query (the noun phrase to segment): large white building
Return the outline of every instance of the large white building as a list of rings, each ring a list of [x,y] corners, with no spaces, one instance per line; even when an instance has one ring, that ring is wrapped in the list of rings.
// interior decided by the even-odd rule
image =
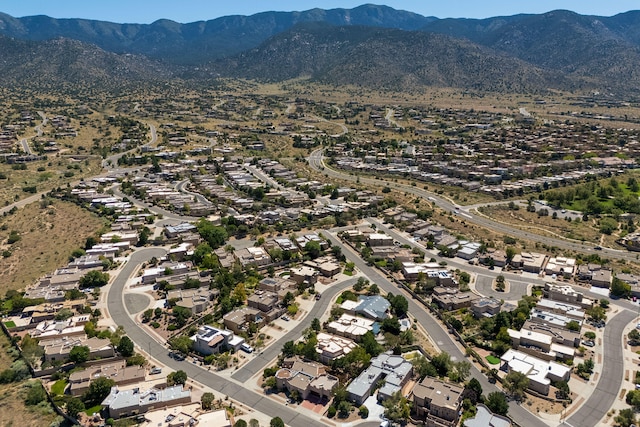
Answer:
[[[549,392],[551,381],[568,381],[570,377],[571,367],[552,361],[546,361],[532,356],[516,350],[510,349],[501,357],[502,369],[506,368],[507,372],[519,372],[527,376],[529,380],[529,388],[546,396]]]

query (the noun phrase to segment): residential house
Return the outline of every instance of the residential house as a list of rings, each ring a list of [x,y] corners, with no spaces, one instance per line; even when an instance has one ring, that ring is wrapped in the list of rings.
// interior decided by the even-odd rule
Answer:
[[[138,387],[121,391],[117,386],[112,387],[110,394],[103,400],[101,404],[107,412],[109,418],[117,419],[123,417],[136,415],[150,411],[148,410],[187,404],[191,402],[191,391],[183,389],[181,384],[163,389],[152,388],[144,391]]]
[[[527,376],[529,380],[529,388],[544,395],[548,395],[550,387],[551,381],[568,381],[570,377],[571,367],[552,361],[546,361],[517,350],[509,349],[506,353],[501,356],[501,369],[507,372],[519,372]]]
[[[330,332],[356,341],[360,341],[363,335],[370,331],[374,331],[375,320],[355,316],[345,313],[343,313],[340,318],[327,324],[326,329]]]
[[[243,333],[247,331],[251,323],[255,323],[257,327],[261,327],[266,322],[261,311],[257,309],[248,307],[243,307],[225,314],[223,317],[223,322],[224,326],[237,334]]]
[[[483,404],[480,403],[476,405],[476,415],[472,418],[467,418],[464,422],[463,427],[511,427],[512,425],[511,421],[509,418],[499,415],[494,414]]]
[[[243,338],[234,335],[233,331],[218,329],[208,325],[205,325],[200,327],[195,335],[190,338],[194,344],[193,349],[203,355],[208,355],[233,350],[237,351],[244,342]]]
[[[313,285],[317,282],[319,273],[316,269],[306,266],[297,267],[290,270],[291,274],[290,279],[299,284],[305,283],[309,285]]]
[[[337,378],[327,374],[324,366],[319,363],[303,361],[296,358],[285,360],[281,369],[277,371],[275,376],[277,388],[292,391],[296,391],[304,400],[311,396],[327,401],[331,399],[333,390],[338,386],[339,382]]]
[[[121,386],[140,382],[145,380],[146,368],[135,365],[131,366],[127,366],[126,361],[121,360],[119,361],[111,361],[90,366],[83,370],[72,372],[69,376],[69,382],[70,386],[69,391],[72,396],[79,396],[89,390],[90,383],[99,377],[103,377],[114,380],[115,384]]]
[[[330,364],[335,360],[344,356],[351,352],[357,345],[353,340],[337,335],[321,332],[317,334],[317,345],[316,350],[322,363],[326,364]]]
[[[109,339],[103,339],[95,337],[86,339],[86,337],[60,338],[49,340],[42,340],[38,343],[44,350],[45,361],[51,362],[67,360],[72,349],[77,346],[85,346],[89,348],[89,359],[106,358],[115,357],[115,351]]]
[[[515,268],[519,268],[526,272],[535,273],[537,274],[544,270],[543,269],[547,256],[543,254],[530,252],[523,252],[520,254],[516,254],[511,261],[511,265]]]
[[[456,426],[460,415],[463,396],[464,388],[458,385],[445,382],[436,378],[427,376],[419,383],[415,385],[412,391],[414,409],[419,419],[424,421],[425,425],[431,427],[452,427]]]
[[[479,319],[485,317],[492,317],[500,312],[501,305],[500,301],[493,298],[480,298],[475,300],[471,304],[471,310],[475,317]]]
[[[461,292],[456,288],[447,288],[438,286],[433,290],[432,299],[441,309],[448,311],[453,311],[472,306],[474,302],[481,298],[479,296],[471,292]]]
[[[350,310],[350,314],[356,315],[357,314],[364,316],[370,319],[381,321],[388,317],[388,312],[390,305],[389,301],[383,297],[378,295],[371,296],[359,296],[357,302]]]
[[[400,391],[410,378],[413,372],[413,365],[401,356],[388,353],[383,353],[371,359],[371,365],[351,382],[347,388],[349,399],[359,406],[368,398],[376,387],[379,381],[384,379],[385,383],[383,387],[378,391],[378,400],[383,400],[389,397],[395,392]]]

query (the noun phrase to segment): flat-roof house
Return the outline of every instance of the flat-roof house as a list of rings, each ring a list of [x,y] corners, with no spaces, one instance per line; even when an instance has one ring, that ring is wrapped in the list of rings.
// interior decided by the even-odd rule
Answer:
[[[146,372],[145,368],[137,365],[131,366],[127,366],[125,360],[113,361],[90,366],[83,370],[72,372],[69,376],[70,391],[71,395],[76,396],[81,395],[88,390],[91,382],[99,377],[103,377],[114,380],[116,385],[126,385],[144,381]]]
[[[546,396],[549,392],[551,381],[568,381],[571,373],[571,367],[552,361],[545,361],[539,358],[529,355],[517,350],[510,349],[501,357],[502,369],[508,372],[516,371],[526,375],[529,380],[529,388]]]
[[[370,331],[373,331],[374,320],[355,316],[345,313],[343,313],[340,318],[327,324],[327,331],[359,342],[363,335]]]
[[[194,350],[204,355],[208,355],[222,352],[233,349],[237,351],[244,341],[241,337],[235,336],[233,332],[229,330],[221,330],[208,325],[205,325],[200,327],[196,334],[190,338],[194,344]]]
[[[471,303],[471,310],[476,318],[488,317],[492,317],[500,312],[501,305],[500,301],[492,298],[479,298]]]
[[[357,345],[353,340],[337,335],[321,332],[317,334],[317,345],[316,350],[322,363],[329,364],[335,360],[344,356],[351,352]]]
[[[523,252],[520,254],[516,254],[511,261],[511,265],[515,268],[521,268],[523,271],[537,274],[543,271],[543,267],[547,256],[543,254],[530,252]]]
[[[444,310],[451,311],[459,310],[459,309],[472,306],[474,302],[481,298],[478,295],[471,292],[461,292],[456,288],[446,288],[438,286],[434,289],[432,297],[433,301]]]
[[[299,267],[290,269],[291,279],[298,284],[307,283],[311,285],[316,283],[318,279],[318,272],[316,269],[306,266]]]
[[[385,234],[379,233],[373,233],[368,236],[368,245],[372,247],[375,246],[394,246],[394,241],[393,237]]]
[[[182,385],[172,386],[161,390],[154,388],[144,391],[139,388],[135,388],[126,390],[121,390],[116,386],[112,387],[110,394],[105,398],[101,404],[106,410],[110,418],[118,419],[124,416],[135,415],[146,412],[151,409],[155,409],[179,405],[191,402],[191,390],[183,390]]]
[[[414,407],[418,418],[425,421],[426,426],[443,427],[453,427],[458,423],[464,388],[454,384],[448,383],[432,377],[427,376],[419,383],[415,385],[412,391]]]
[[[275,376],[278,389],[286,389],[290,391],[296,390],[303,399],[307,399],[310,396],[315,396],[323,400],[331,400],[332,392],[339,383],[338,378],[331,375],[326,374],[325,367],[318,363],[303,361],[296,358],[285,360],[281,369],[277,371]]]

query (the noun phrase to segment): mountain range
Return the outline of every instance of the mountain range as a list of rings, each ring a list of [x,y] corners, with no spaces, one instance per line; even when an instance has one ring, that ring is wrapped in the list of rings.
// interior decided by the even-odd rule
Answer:
[[[250,16],[233,16],[184,24],[162,19],[150,24],[125,24],[79,19],[56,19],[44,16],[16,18],[0,13],[0,85],[32,85],[79,84],[109,87],[115,81],[122,83],[160,82],[178,78],[204,83],[218,76],[277,81],[303,77],[335,85],[348,84],[404,90],[411,90],[424,85],[479,90],[540,93],[555,89],[573,91],[597,90],[632,96],[640,95],[640,11],[633,11],[609,17],[587,16],[561,10],[540,14],[528,14],[482,19],[439,19],[377,5],[365,5],[352,9],[314,9],[302,12],[266,12]]]

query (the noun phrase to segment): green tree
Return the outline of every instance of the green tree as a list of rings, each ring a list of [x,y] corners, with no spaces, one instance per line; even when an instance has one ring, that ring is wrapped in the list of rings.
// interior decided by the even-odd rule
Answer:
[[[321,253],[321,247],[319,242],[315,241],[310,241],[306,243],[304,247],[304,251],[309,255],[311,259],[314,259],[319,257]]]
[[[240,419],[236,421],[233,427],[247,427],[247,422],[244,420]]]
[[[432,358],[431,363],[434,367],[439,377],[443,377],[447,376],[448,372],[452,367],[453,363],[449,354],[445,352],[442,352]]]
[[[363,277],[359,277],[357,281],[353,286],[354,291],[358,292],[362,291],[365,287],[369,285],[369,281],[365,278]]]
[[[83,275],[79,280],[79,284],[80,288],[92,288],[101,287],[109,283],[110,277],[108,273],[97,270],[93,270]]]
[[[201,396],[201,401],[202,409],[206,410],[210,410],[212,409],[212,405],[215,398],[214,394],[210,392],[206,392]]]
[[[619,427],[629,427],[636,424],[636,417],[633,409],[627,408],[620,410],[619,414],[615,417],[615,421]]]
[[[188,336],[184,335],[176,336],[168,340],[168,345],[169,343],[170,348],[181,353],[181,354],[186,355],[190,353],[193,347],[193,341]]]
[[[117,347],[117,349],[118,353],[124,357],[131,357],[134,353],[134,344],[131,339],[127,336],[126,335],[122,337],[121,337],[120,341]]]
[[[517,400],[520,401],[524,396],[525,391],[529,384],[529,380],[525,374],[516,371],[512,371],[506,375],[503,382],[503,386],[508,393]]]
[[[216,249],[223,246],[228,239],[228,234],[224,227],[216,226],[208,220],[202,218],[196,223],[196,227],[201,237],[208,243],[211,248]]]
[[[427,358],[421,355],[419,355],[411,360],[415,371],[421,379],[427,376],[436,377],[438,374],[436,369],[430,362]]]
[[[314,318],[311,323],[311,327],[314,331],[318,332],[321,330],[321,326],[320,322],[318,318]]]
[[[285,427],[285,425],[283,421],[280,417],[275,417],[271,419],[270,423],[270,427]]]
[[[506,415],[508,411],[509,407],[508,403],[505,396],[502,392],[496,391],[490,393],[485,401],[486,406],[495,414],[502,415]]]
[[[610,291],[611,295],[616,297],[625,298],[629,297],[631,293],[631,286],[627,283],[616,277],[614,277],[611,286]]]
[[[603,308],[599,306],[593,306],[584,311],[590,319],[591,318],[593,321],[598,322],[606,319],[606,310]]]
[[[100,403],[110,394],[111,388],[115,385],[115,381],[113,379],[101,376],[95,379],[91,382],[89,386],[89,390],[84,394],[83,400],[90,406],[92,406]]]
[[[74,346],[71,350],[69,354],[69,360],[76,364],[80,364],[86,362],[88,359],[90,354],[90,350],[88,346]]]
[[[577,321],[573,320],[571,321],[570,321],[566,324],[566,328],[571,331],[576,331],[574,332],[580,331],[581,326],[580,325]]]
[[[34,381],[29,383],[29,389],[25,398],[25,404],[31,406],[37,405],[41,402],[45,401],[47,397],[46,398],[46,393],[40,381]]]
[[[143,322],[148,322],[153,318],[154,310],[151,308],[148,309],[144,311],[142,316]]]
[[[379,344],[374,335],[371,331],[367,331],[361,338],[360,344],[364,349],[370,356],[374,357],[380,354],[383,349],[380,343]]]
[[[394,423],[405,424],[409,417],[410,413],[410,407],[407,398],[403,396],[401,392],[397,391],[389,398],[384,401],[383,405],[385,409],[384,414],[387,419]]]
[[[629,332],[628,336],[630,343],[630,345],[637,345],[638,342],[640,342],[640,333],[637,329],[633,329]]]
[[[187,379],[187,375],[184,371],[180,370],[173,372],[171,372],[167,377],[167,383],[169,386],[176,385],[183,385],[186,383]]]
[[[70,397],[66,402],[65,409],[65,413],[71,417],[75,419],[79,413],[85,411],[85,404],[79,398],[75,397]]]
[[[404,317],[408,311],[408,302],[406,298],[401,295],[396,295],[390,294],[386,297],[388,299],[393,313],[398,317]]]
[[[481,385],[479,381],[475,378],[471,378],[465,387],[465,393],[466,397],[470,399],[474,404],[479,402],[482,396],[483,390]]]

